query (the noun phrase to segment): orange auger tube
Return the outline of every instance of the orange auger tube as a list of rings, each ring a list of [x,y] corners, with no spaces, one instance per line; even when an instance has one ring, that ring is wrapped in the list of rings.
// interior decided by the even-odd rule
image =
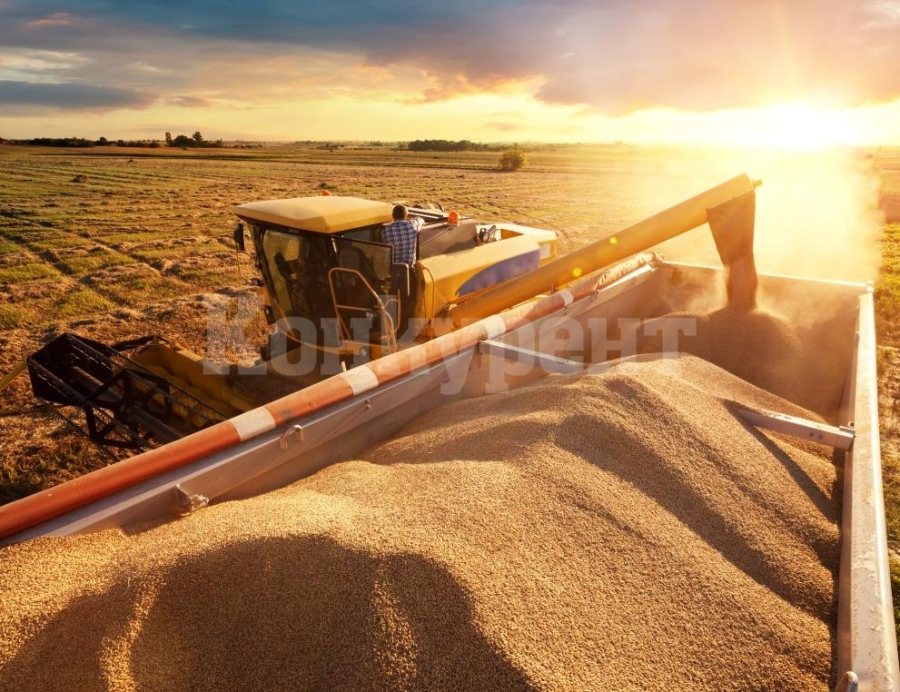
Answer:
[[[48,489],[0,506],[0,539],[4,538],[162,474],[181,467],[275,428],[277,418],[267,407],[260,407],[198,432]],[[354,395],[350,386],[343,378],[335,377],[318,383],[300,392],[302,401],[295,402],[296,408],[305,414]]]
[[[614,234],[554,260],[538,269],[501,284],[477,297],[450,308],[448,312],[457,328],[468,320],[487,316],[521,303],[539,294],[552,291],[590,273],[648,249],[707,222],[707,209],[754,190],[757,185],[744,173],[676,205],[645,219]]]
[[[458,330],[412,348],[398,352],[327,379],[275,401],[188,436],[0,507],[0,539],[8,537],[167,472],[184,466],[215,453],[368,391],[423,367],[430,366],[475,345],[482,340],[495,337],[563,308],[653,259],[647,254],[633,262],[580,280],[562,291],[504,313],[476,321]]]

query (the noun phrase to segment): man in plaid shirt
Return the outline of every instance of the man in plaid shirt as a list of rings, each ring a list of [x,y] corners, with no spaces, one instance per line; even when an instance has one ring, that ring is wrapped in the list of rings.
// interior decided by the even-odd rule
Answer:
[[[408,218],[408,212],[406,206],[397,204],[393,209],[392,215],[394,220],[382,230],[382,241],[393,246],[393,263],[412,265],[416,260],[416,252],[417,236],[424,223],[421,217]]]

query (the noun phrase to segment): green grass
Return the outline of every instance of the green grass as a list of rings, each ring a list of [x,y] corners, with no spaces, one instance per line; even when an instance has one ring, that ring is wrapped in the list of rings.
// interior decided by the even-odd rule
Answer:
[[[32,235],[27,238],[26,242],[33,250],[53,253],[54,250],[62,250],[80,247],[84,247],[89,241],[79,235],[55,232],[48,232],[45,237],[36,237]]]
[[[52,312],[55,319],[72,319],[94,315],[98,313],[105,313],[113,310],[116,306],[97,292],[84,288],[78,288],[65,294],[53,303]]]
[[[895,630],[898,642],[900,642],[900,621],[897,604],[897,595],[900,594],[900,562],[896,561],[892,561],[890,569],[890,573],[893,597],[895,605],[894,610],[894,618]]]
[[[44,262],[35,261],[15,266],[9,266],[0,268],[0,284],[6,283],[15,284],[41,280],[60,275],[53,267]]]
[[[882,267],[875,289],[876,328],[878,333],[879,349],[878,357],[880,406],[880,429],[882,444],[882,467],[886,525],[889,545],[896,547],[900,545],[900,224],[890,224],[885,227],[882,239]],[[895,625],[900,635],[900,560],[891,560],[891,575]]]
[[[206,290],[213,290],[224,285],[237,285],[241,282],[236,265],[232,271],[230,268],[223,269],[219,268],[215,269],[200,269],[186,268],[173,270],[172,275],[188,284],[198,286]]]
[[[0,256],[13,253],[20,251],[20,246],[13,241],[0,237]]]
[[[87,252],[71,253],[55,253],[55,262],[64,272],[71,276],[84,276],[109,267],[133,263],[135,260],[125,255],[115,253],[99,248],[95,248]]]
[[[29,311],[16,306],[5,304],[0,304],[0,329],[12,329],[24,326],[29,323],[32,316]]]
[[[171,278],[151,273],[137,273],[120,275],[111,280],[106,280],[102,278],[91,283],[91,289],[116,304],[134,307],[140,307],[151,303],[169,298],[176,298],[190,291],[189,287],[180,281],[175,281]]]
[[[95,236],[97,240],[101,240],[105,244],[114,247],[118,249],[125,246],[141,245],[179,237],[182,233],[177,231],[169,232],[161,232],[158,230],[136,230],[132,231],[122,231]]]
[[[882,239],[882,266],[880,275],[875,287],[876,314],[879,342],[883,345],[900,346],[900,224],[889,224],[885,227]]]
[[[206,256],[213,253],[222,251],[222,247],[217,244],[213,245],[205,239],[197,242],[175,244],[155,246],[147,246],[135,249],[130,253],[136,258],[149,264],[159,259],[173,259],[188,257]]]

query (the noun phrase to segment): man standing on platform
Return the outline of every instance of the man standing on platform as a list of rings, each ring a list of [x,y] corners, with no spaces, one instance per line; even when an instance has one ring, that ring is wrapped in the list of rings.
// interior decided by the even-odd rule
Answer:
[[[384,228],[382,235],[383,242],[390,244],[393,248],[393,263],[400,264],[413,265],[416,260],[417,240],[419,232],[424,224],[423,218],[419,217],[409,218],[407,209],[402,203],[393,207],[392,215],[394,220]]]

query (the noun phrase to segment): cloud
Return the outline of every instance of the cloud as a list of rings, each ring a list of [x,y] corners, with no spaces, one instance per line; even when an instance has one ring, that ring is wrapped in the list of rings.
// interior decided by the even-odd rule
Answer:
[[[42,73],[60,74],[84,64],[85,58],[74,53],[66,53],[43,51],[19,51],[8,53],[0,51],[0,78],[18,79],[19,76],[30,75],[38,75]],[[22,81],[29,81],[25,77]]]
[[[149,94],[123,88],[75,84],[46,84],[4,80],[0,80],[0,106],[40,106],[58,109],[78,109],[107,110],[121,108],[142,108],[153,102],[155,98]]]
[[[206,0],[127,3],[116,0],[67,0],[64,13],[56,0],[9,0],[0,6],[0,53],[39,51],[80,56],[80,69],[54,81],[78,80],[128,95],[150,91],[179,94],[181,99],[209,99],[208,84],[225,93],[229,78],[246,88],[231,90],[231,101],[258,99],[258,95],[314,83],[327,86],[328,55],[390,72],[419,75],[416,94],[392,94],[407,102],[436,101],[506,88],[530,89],[537,100],[552,104],[580,105],[599,113],[616,116],[657,106],[699,112],[783,101],[842,106],[895,101],[900,95],[900,15],[896,2],[882,0],[602,0],[457,0],[426,4],[416,0],[337,0],[315,3],[286,0]],[[388,98],[398,82],[388,78],[370,82],[367,96],[377,88]],[[282,70],[252,72],[255,66],[277,63]],[[50,81],[49,72],[38,80],[16,73],[15,80]],[[333,81],[336,90],[347,73],[338,70]],[[183,105],[200,105],[202,101],[184,100]]]
[[[190,108],[201,108],[210,106],[213,103],[208,99],[190,96],[177,96],[167,99],[167,102],[174,106]]]
[[[617,115],[654,106],[701,110],[754,106],[775,101],[804,101],[824,105],[856,105],[868,102],[890,102],[900,95],[900,23],[895,6],[880,2],[833,0],[763,0],[751,4],[742,0],[684,0],[674,3],[657,0],[635,0],[631,2],[570,2],[552,6],[524,3],[511,13],[507,7],[492,10],[490,6],[452,31],[409,36],[404,40],[371,40],[367,54],[373,63],[416,62],[438,83],[430,87],[433,94],[452,93],[454,83],[491,89],[504,80],[542,79],[537,98],[552,104],[583,104],[608,114]]]
[[[485,123],[485,127],[501,132],[510,132],[523,129],[523,125],[519,123],[506,121],[494,121]]]
[[[25,25],[30,28],[37,28],[51,26],[69,26],[73,23],[71,14],[62,12],[57,12],[45,17],[43,17],[26,22]]]
[[[682,0],[677,3],[655,0],[590,2],[586,0],[549,5],[525,2],[514,7],[485,5],[481,11],[465,18],[460,25],[399,35],[399,30],[365,40],[367,58],[374,64],[416,64],[431,77],[430,97],[453,94],[461,84],[490,90],[507,81],[542,80],[536,97],[551,104],[585,105],[607,114],[618,115],[653,106],[697,111],[752,106],[779,101],[807,101],[813,104],[847,106],[870,102],[891,102],[900,95],[900,24],[894,4],[861,0],[763,0],[751,3],[740,0]]]

